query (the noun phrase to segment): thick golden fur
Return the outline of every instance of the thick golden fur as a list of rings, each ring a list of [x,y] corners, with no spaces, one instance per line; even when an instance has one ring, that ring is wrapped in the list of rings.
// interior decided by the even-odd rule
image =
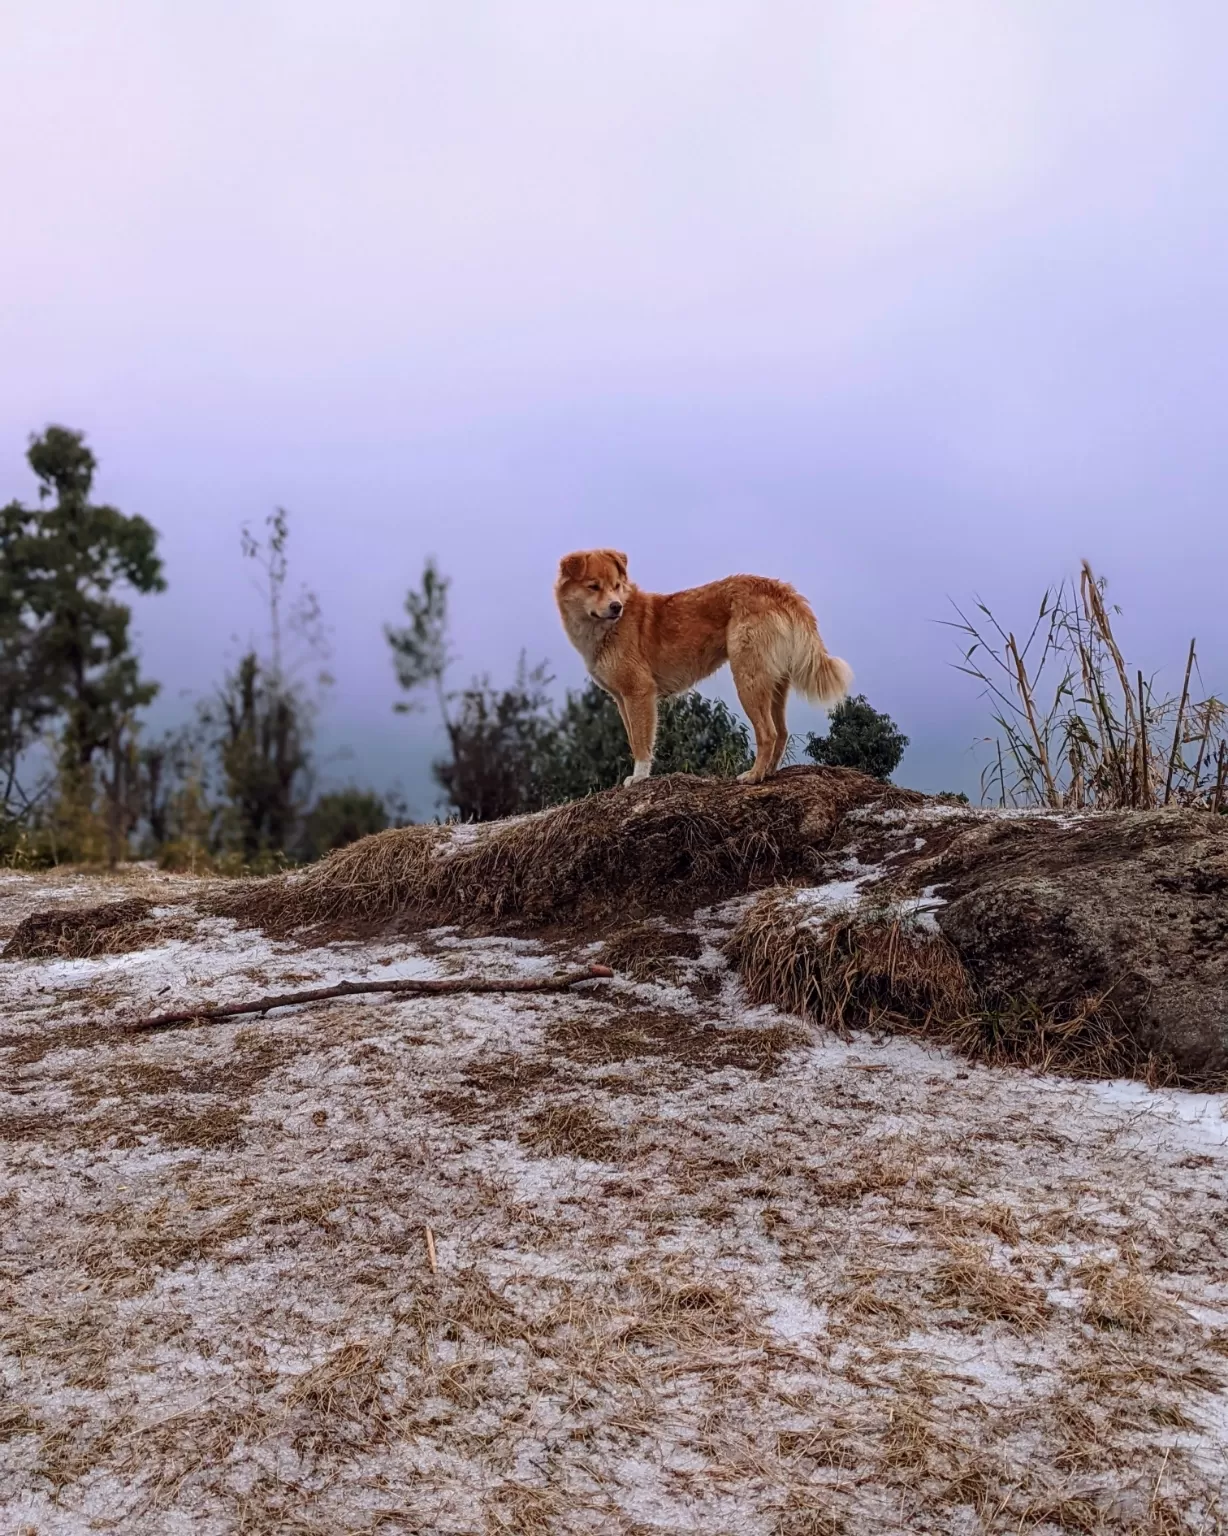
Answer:
[[[811,607],[793,587],[775,580],[741,574],[669,595],[644,592],[628,579],[626,555],[609,548],[569,554],[561,562],[554,592],[565,629],[597,683],[616,699],[636,766],[629,783],[647,776],[651,769],[659,699],[685,691],[729,661],[739,699],[756,735],[756,757],[744,780],[758,783],[776,770],[787,744],[786,705],[790,687],[827,706],[847,694],[853,676],[846,662],[826,652]]]

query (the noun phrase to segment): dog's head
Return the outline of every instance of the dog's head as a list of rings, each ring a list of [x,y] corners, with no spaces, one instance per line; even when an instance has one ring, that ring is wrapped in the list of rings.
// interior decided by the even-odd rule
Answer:
[[[559,606],[566,617],[613,625],[621,616],[631,587],[627,572],[627,556],[609,548],[569,554],[561,560],[555,589]]]

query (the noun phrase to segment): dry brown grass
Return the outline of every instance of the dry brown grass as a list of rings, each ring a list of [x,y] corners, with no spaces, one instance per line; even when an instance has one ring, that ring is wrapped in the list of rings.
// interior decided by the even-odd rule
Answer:
[[[679,970],[678,960],[695,960],[702,953],[703,943],[696,933],[651,923],[639,923],[623,930],[606,941],[601,950],[600,959],[619,974],[637,981],[676,980]]]
[[[1083,1264],[1075,1274],[1085,1285],[1084,1317],[1097,1328],[1118,1329],[1137,1334],[1146,1332],[1172,1316],[1172,1308],[1160,1296],[1137,1262],[1129,1263],[1094,1260]]]
[[[836,918],[820,925],[808,920],[811,912],[790,890],[769,892],[753,905],[727,943],[726,954],[739,970],[752,1002],[770,1003],[839,1031],[853,1027],[908,1020],[947,1020],[965,1015],[971,1004],[970,985],[957,951],[948,941],[890,913]]]
[[[1217,1532],[1224,1353],[1221,1150],[1160,1097],[1151,1116],[1063,1083],[983,1070],[968,1079],[899,1045],[855,1051],[806,1027],[747,1028],[732,988],[705,1004],[657,983],[504,1008],[431,1004],[428,1017],[356,1008],[135,1044],[100,1031],[23,1067],[11,1110],[45,1118],[0,1173],[0,1513],[40,1528],[103,1523],[121,1535],[197,1523],[248,1533],[499,1531],[583,1536],[750,1529],[783,1536],[869,1536],[886,1531],[1187,1536]],[[243,1113],[234,1142],[165,1146],[156,1130],[221,1108]],[[68,1031],[18,1012],[15,1042]],[[458,944],[468,967],[494,946]],[[39,985],[36,964],[0,976]]]
[[[393,1431],[395,1420],[392,1389],[386,1371],[385,1351],[367,1342],[350,1341],[331,1353],[324,1361],[300,1375],[285,1398],[287,1409],[298,1410],[292,1433],[292,1444],[319,1453],[331,1447],[365,1446],[381,1443]]]
[[[632,1264],[623,1290],[633,1310],[616,1322],[607,1339],[622,1348],[660,1349],[684,1347],[693,1351],[709,1344],[744,1348],[760,1342],[760,1335],[744,1295],[729,1280],[696,1275],[682,1268],[641,1263]]]
[[[1045,1007],[1030,999],[1000,999],[942,1025],[939,1029],[923,1028],[915,1032],[931,1035],[971,1058],[992,1066],[1015,1065],[1087,1079],[1134,1078],[1155,1087],[1176,1085],[1216,1090],[1223,1086],[1222,1074],[1208,1075],[1183,1069],[1174,1059],[1140,1045],[1108,993],[1075,999],[1061,1007]]]
[[[623,1136],[618,1126],[587,1104],[574,1102],[549,1103],[530,1115],[521,1127],[518,1138],[522,1146],[549,1156],[573,1156],[596,1162],[610,1162],[619,1159],[623,1144]]]
[[[848,1527],[844,1519],[830,1507],[831,1495],[825,1490],[793,1489],[778,1515],[774,1529],[774,1536],[845,1536]]]
[[[844,769],[789,769],[761,786],[683,775],[663,775],[631,790],[611,790],[528,817],[474,828],[416,827],[390,829],[341,849],[300,875],[254,883],[214,898],[215,911],[283,931],[310,925],[380,925],[402,920],[419,924],[570,924],[613,919],[621,924],[635,912],[685,911],[815,869],[815,857],[845,813],[857,805],[879,802],[918,804],[922,798]]]
[[[26,1405],[16,1402],[0,1402],[0,1444],[21,1435],[37,1433],[42,1427],[41,1422]]]
[[[1222,1074],[1210,1079],[1182,1068],[1175,1060],[1140,1045],[1108,993],[1074,999],[1064,1006],[1043,1006],[1029,999],[979,997],[956,949],[945,937],[883,907],[815,923],[812,909],[789,888],[766,892],[749,909],[725,945],[727,956],[737,968],[751,1000],[807,1016],[840,1033],[859,1027],[879,1027],[934,1040],[973,1060],[995,1066],[1011,1065],[1087,1078],[1132,1077],[1154,1086],[1177,1085],[1210,1089],[1222,1088]]]
[[[979,603],[982,620],[971,621],[957,608],[961,622],[955,626],[969,642],[960,669],[983,684],[1000,736],[995,760],[982,776],[983,795],[1001,803],[1083,808],[1153,808],[1176,803],[1220,809],[1224,802],[1227,744],[1228,705],[1214,694],[1197,701],[1191,695],[1191,681],[1196,679],[1196,643],[1190,640],[1181,693],[1156,698],[1142,671],[1127,665],[1115,636],[1103,582],[1084,560],[1077,585],[1065,582],[1046,592],[1030,633],[1021,644]]]
[[[698,1071],[720,1071],[733,1067],[767,1076],[777,1071],[788,1053],[808,1038],[803,1030],[786,1025],[751,1028],[728,1027],[677,1010],[630,1006],[596,1020],[591,1013],[558,1020],[548,1028],[547,1043],[577,1064],[612,1064],[648,1058]]]
[[[967,1313],[977,1321],[1004,1322],[1022,1331],[1033,1331],[1043,1326],[1049,1310],[1045,1295],[1040,1289],[1013,1272],[995,1264],[982,1246],[971,1242],[951,1244],[947,1257],[937,1270],[938,1296],[944,1303]]]
[[[97,956],[124,953],[147,948],[187,934],[193,925],[185,920],[151,920],[152,903],[144,898],[130,897],[123,900],[85,908],[52,909],[31,914],[20,921],[0,954],[1,959],[57,958],[86,959]]]

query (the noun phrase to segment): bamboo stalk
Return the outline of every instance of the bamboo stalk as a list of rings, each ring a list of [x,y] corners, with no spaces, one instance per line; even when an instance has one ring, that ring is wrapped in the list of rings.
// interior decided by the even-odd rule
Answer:
[[[1052,775],[1046,746],[1037,724],[1031,690],[1022,658],[1019,653],[1015,638],[1012,633],[1008,638],[1008,647],[1014,661],[1019,690],[1037,749],[1038,759],[1044,779],[1049,806],[1056,807],[1061,804]]]
[[[1188,701],[1190,680],[1195,657],[1195,639],[1191,639],[1182,691],[1178,708],[1176,723],[1166,778],[1163,802],[1165,806],[1169,805],[1171,799],[1172,783],[1182,744],[1182,734],[1185,709]]]
[[[1228,742],[1221,741],[1218,753],[1218,767],[1215,787],[1211,804],[1211,810],[1213,814],[1218,814],[1223,804],[1226,773],[1228,773]]]
[[[1205,708],[1204,728],[1199,744],[1199,748],[1193,774],[1192,795],[1196,797],[1200,786],[1202,766],[1212,727],[1211,722],[1211,712],[1209,705]]]
[[[1147,728],[1147,718],[1144,697],[1144,682],[1142,670],[1138,669],[1137,677],[1139,712],[1139,747],[1140,751],[1139,792],[1140,807],[1151,808],[1151,796],[1149,750]]]

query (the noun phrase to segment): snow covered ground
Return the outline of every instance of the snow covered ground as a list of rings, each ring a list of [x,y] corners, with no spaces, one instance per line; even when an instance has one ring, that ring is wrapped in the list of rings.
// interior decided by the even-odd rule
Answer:
[[[745,1001],[714,946],[727,914],[716,913],[651,982],[623,980],[563,995],[354,1000],[141,1037],[116,1030],[125,1016],[362,976],[548,975],[594,953],[451,935],[310,950],[209,919],[151,949],[88,960],[0,960],[0,1532],[82,1532],[712,1532],[791,1536],[904,1531],[1219,1531],[1228,1465],[1228,1127],[1218,1098],[981,1069],[907,1041],[832,1038]],[[133,871],[119,878],[0,875],[0,942],[27,911],[139,895],[167,906],[194,897],[192,881]]]

